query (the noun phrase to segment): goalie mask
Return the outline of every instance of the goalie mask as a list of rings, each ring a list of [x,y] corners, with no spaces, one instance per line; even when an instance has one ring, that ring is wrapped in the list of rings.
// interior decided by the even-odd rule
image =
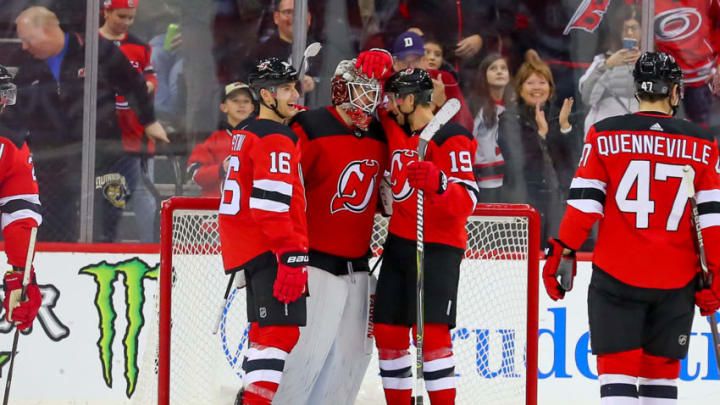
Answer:
[[[372,120],[372,115],[377,107],[380,96],[381,90],[380,82],[374,78],[370,78],[356,69],[355,66],[356,59],[350,60],[342,60],[338,65],[331,83],[331,95],[333,105],[343,109],[351,119],[354,125],[359,129],[365,131],[368,127]]]
[[[0,64],[0,111],[7,105],[14,105],[16,101],[16,97],[17,91],[16,85],[13,83],[13,79],[9,72],[7,68]]]

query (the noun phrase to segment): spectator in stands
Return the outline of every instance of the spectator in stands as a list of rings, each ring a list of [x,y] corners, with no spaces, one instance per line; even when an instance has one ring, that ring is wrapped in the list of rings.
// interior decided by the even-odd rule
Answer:
[[[439,70],[451,73],[456,82],[458,80],[457,73],[452,65],[445,60],[445,51],[440,42],[430,37],[423,36],[425,55],[424,53],[426,70]]]
[[[17,33],[24,48],[33,58],[22,64],[15,78],[19,97],[27,107],[21,110],[17,119],[23,127],[29,131],[29,144],[33,152],[38,183],[43,192],[41,198],[44,222],[38,236],[39,240],[64,241],[78,241],[79,217],[81,159],[83,124],[83,103],[85,71],[85,49],[82,35],[63,32],[55,14],[43,7],[34,6],[23,11],[16,19]],[[103,197],[96,196],[95,221],[98,230],[104,232],[96,239],[106,241],[115,237],[110,228],[107,233],[103,227],[104,211],[110,205],[122,205],[127,194],[127,185],[120,173],[111,173],[107,171],[122,152],[121,137],[116,116],[115,94],[125,95],[149,138],[169,143],[165,130],[155,119],[152,101],[144,78],[130,64],[118,47],[106,39],[99,38],[98,79],[97,99],[96,154],[96,187]]]
[[[448,98],[457,98],[461,103],[461,110],[453,117],[452,121],[462,125],[470,131],[472,128],[472,118],[464,98],[457,83],[452,75],[447,71],[432,69],[428,69],[429,67],[425,56],[424,39],[415,31],[407,31],[399,36],[395,41],[392,48],[393,64],[394,71],[398,71],[409,68],[422,68],[427,70],[433,81],[434,89],[432,99],[432,103],[436,109],[443,105]]]
[[[499,191],[503,183],[504,161],[503,156],[498,145],[498,127],[499,117],[505,110],[505,106],[510,99],[510,74],[507,60],[499,54],[491,53],[482,60],[476,76],[474,91],[468,99],[474,119],[472,132],[478,144],[474,159],[474,169],[475,177],[481,190],[480,197],[484,202],[499,202]]]
[[[627,7],[615,17],[611,27],[622,27],[621,31],[616,30],[610,33],[608,48],[606,52],[596,55],[591,65],[579,81],[579,88],[583,103],[589,107],[584,126],[584,135],[588,131],[591,125],[607,117],[637,112],[638,102],[634,95],[634,81],[632,73],[636,61],[640,55],[641,27],[637,11],[633,8]]]
[[[122,145],[125,152],[110,171],[116,170],[125,179],[130,192],[126,203],[133,209],[136,235],[141,243],[154,243],[155,216],[158,210],[157,202],[150,187],[154,187],[151,178],[153,171],[153,155],[155,151],[155,142],[145,136],[143,126],[139,123],[137,115],[129,106],[125,96],[118,94],[116,100],[117,118],[122,137]],[[148,44],[128,32],[134,21],[138,4],[137,0],[105,0],[103,13],[104,23],[99,29],[99,35],[117,45],[134,68],[144,76],[148,93],[154,94],[159,84],[151,60],[151,49]],[[114,220],[119,222],[123,210],[111,210],[106,215],[113,215],[109,213],[114,212]],[[113,224],[109,217],[102,225],[115,229],[118,223]]]
[[[529,51],[525,62],[521,66],[515,76],[514,87],[516,102],[508,106],[499,119],[498,144],[505,161],[506,169],[501,194],[504,202],[530,204],[538,210],[541,216],[542,232],[542,240],[546,240],[547,236],[556,232],[563,209],[564,194],[568,189],[577,163],[576,152],[581,137],[576,129],[578,125],[573,126],[570,120],[573,98],[566,98],[563,103],[559,112],[551,101],[555,90],[554,80],[548,65],[541,61],[535,52]]]
[[[166,30],[151,39],[149,43],[152,49],[151,62],[156,72],[158,84],[154,100],[154,106],[159,119],[175,127],[179,127],[185,107],[184,63],[180,53],[182,46],[182,34],[178,32],[170,38]]]
[[[256,112],[256,103],[254,94],[248,85],[238,82],[226,85],[219,108],[227,118],[221,122],[218,129],[202,143],[196,146],[189,158],[187,170],[190,178],[202,188],[202,197],[219,197],[228,165],[227,157],[230,153],[231,143],[234,131],[243,128],[247,119],[253,119]]]

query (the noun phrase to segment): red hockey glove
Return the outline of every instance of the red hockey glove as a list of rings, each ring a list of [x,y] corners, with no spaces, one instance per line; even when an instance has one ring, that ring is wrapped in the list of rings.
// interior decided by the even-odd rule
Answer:
[[[713,277],[710,288],[705,288],[700,290],[695,293],[695,303],[700,308],[701,316],[709,316],[716,312],[720,307],[720,277]]]
[[[418,162],[412,162],[408,167],[408,178],[410,186],[412,187],[421,189],[426,192],[441,194],[447,190],[448,184],[446,175],[431,161],[420,161]]]
[[[571,290],[573,286],[573,280],[577,270],[575,252],[570,249],[571,253],[567,255],[563,255],[563,251],[566,247],[558,239],[549,238],[550,247],[546,250],[545,263],[542,275],[545,288],[550,298],[556,301],[563,298],[566,292]],[[561,278],[558,283],[558,276]]]
[[[307,251],[300,249],[280,249],[276,254],[278,265],[277,276],[273,288],[273,295],[280,301],[287,304],[296,300],[304,293],[308,277],[306,265],[307,266],[309,262],[309,257]]]
[[[391,55],[387,50],[379,48],[373,48],[369,50],[361,52],[358,56],[356,61],[355,68],[362,70],[360,71],[369,77],[374,77],[383,80],[389,78],[394,73],[393,68],[393,60]]]
[[[34,274],[31,275],[31,281],[27,288],[27,301],[20,302],[22,287],[23,276],[24,272],[11,270],[5,273],[3,286],[5,297],[3,304],[5,310],[6,318],[9,322],[16,323],[18,330],[22,331],[31,327],[33,322],[36,317],[42,301],[42,295],[37,284],[36,285]]]

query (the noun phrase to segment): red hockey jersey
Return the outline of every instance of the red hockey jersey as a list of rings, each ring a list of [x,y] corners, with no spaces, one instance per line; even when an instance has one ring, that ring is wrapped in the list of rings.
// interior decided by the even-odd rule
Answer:
[[[466,129],[451,121],[439,129],[428,145],[425,160],[434,162],[448,177],[448,188],[443,194],[425,193],[424,222],[424,242],[439,243],[465,249],[467,240],[465,225],[468,217],[474,211],[478,198],[478,188],[473,175],[473,155],[478,144]],[[410,187],[407,177],[407,165],[413,161],[417,161],[417,149],[420,130],[409,135],[384,111],[380,111],[381,121],[387,137],[391,156],[389,167],[393,197],[393,214],[390,221],[389,232],[406,239],[415,240],[417,232],[417,201],[414,187]]]
[[[258,119],[250,122],[246,128],[233,134],[228,172],[225,179],[219,211],[219,227],[225,271],[236,269],[261,254],[270,251],[275,252],[281,248],[299,249],[308,247],[305,213],[306,205],[300,171],[300,151],[296,135],[286,126],[270,120]]]
[[[124,95],[116,95],[116,107],[119,127],[122,133],[122,141],[124,149],[131,152],[154,153],[155,146],[153,141],[144,137],[144,127],[139,122],[136,114],[130,107]],[[151,63],[151,47],[140,39],[131,34],[126,33],[124,39],[113,41],[120,49],[129,61],[132,66],[144,75],[145,80],[153,83],[155,90],[158,84],[157,78]]]
[[[387,162],[387,142],[381,126],[374,120],[366,132],[348,128],[333,106],[299,113],[291,126],[298,136],[302,152],[301,158],[307,203],[308,236],[311,249],[334,255],[352,259],[359,258],[366,254],[369,247],[377,201],[378,184],[382,178]]]
[[[586,238],[594,222],[600,218],[599,232],[593,258],[593,264],[623,282],[637,287],[669,289],[682,287],[692,279],[699,268],[699,261],[694,244],[695,231],[691,224],[688,191],[683,169],[687,164],[691,167],[709,264],[717,272],[720,237],[720,185],[717,147],[708,132],[697,125],[659,113],[637,113],[605,119],[592,126],[588,133],[579,166],[570,186],[566,212],[559,231],[559,239],[573,249],[578,249]]]
[[[718,62],[719,41],[718,18],[720,14],[720,0],[655,0],[655,43],[658,51],[669,53],[675,57],[684,75],[684,83],[689,86],[698,86],[707,82]]]
[[[41,224],[40,203],[32,159],[27,144],[22,141],[15,141],[14,137],[8,138],[0,136],[0,206],[2,231],[8,263],[13,266],[24,268],[26,259],[30,232],[32,227],[37,227]],[[5,131],[0,131],[1,135]]]

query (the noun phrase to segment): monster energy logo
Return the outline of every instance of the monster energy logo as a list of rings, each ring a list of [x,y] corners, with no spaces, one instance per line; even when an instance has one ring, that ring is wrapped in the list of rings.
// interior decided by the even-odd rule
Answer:
[[[143,311],[145,300],[144,279],[158,280],[158,266],[152,268],[137,257],[129,260],[110,265],[105,261],[95,264],[86,266],[79,270],[79,274],[92,275],[97,285],[97,292],[94,302],[99,314],[100,337],[97,343],[105,382],[108,387],[112,388],[112,360],[113,356],[112,345],[116,334],[115,321],[117,314],[113,304],[113,297],[115,290],[115,285],[119,275],[123,274],[125,291],[126,315],[127,325],[123,339],[126,388],[126,394],[129,399],[135,390],[139,371],[138,366],[138,344],[140,332],[145,322]]]

